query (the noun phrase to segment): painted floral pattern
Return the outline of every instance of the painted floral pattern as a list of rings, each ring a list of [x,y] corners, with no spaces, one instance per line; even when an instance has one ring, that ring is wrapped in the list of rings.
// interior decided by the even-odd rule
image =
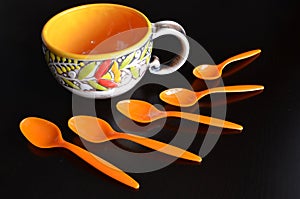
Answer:
[[[131,81],[139,78],[144,74],[146,69],[145,65],[149,64],[152,48],[152,40],[150,39],[140,48],[135,51],[125,55],[118,57],[114,59],[104,60],[100,60],[88,61],[72,59],[57,56],[51,52],[43,45],[43,50],[45,57],[47,63],[50,69],[58,81],[64,86],[79,90],[88,91],[103,91],[116,88],[117,87],[125,86],[127,84]]]

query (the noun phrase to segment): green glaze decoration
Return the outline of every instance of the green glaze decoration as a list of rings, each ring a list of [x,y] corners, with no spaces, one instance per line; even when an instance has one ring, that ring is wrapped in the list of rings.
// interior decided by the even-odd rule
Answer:
[[[96,66],[96,62],[92,62],[88,64],[85,66],[85,67],[81,69],[78,75],[78,79],[81,80],[85,78],[93,71]]]
[[[120,69],[122,69],[128,65],[128,63],[129,65],[132,60],[133,60],[135,53],[134,51],[133,53],[129,54],[124,60],[121,64],[120,67]]]
[[[144,49],[141,55],[140,60],[142,60],[145,56],[148,50],[149,45],[150,41],[148,41],[144,48]]]
[[[132,75],[135,79],[139,77],[139,73],[138,69],[134,66],[131,66],[130,69]]]
[[[109,90],[107,88],[103,86],[92,80],[90,80],[88,81],[89,85],[90,85],[94,88],[98,90],[103,90],[101,91]]]
[[[64,78],[62,78],[68,85],[75,89],[80,90],[80,88],[72,82]]]

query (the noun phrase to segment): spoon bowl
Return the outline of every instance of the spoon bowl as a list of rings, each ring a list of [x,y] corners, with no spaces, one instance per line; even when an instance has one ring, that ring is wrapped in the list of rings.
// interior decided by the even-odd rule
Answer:
[[[192,91],[184,88],[170,88],[172,89],[168,89],[162,92],[161,92],[159,96],[161,100],[169,104],[177,106],[186,107],[194,105],[198,100],[197,92]]]
[[[28,118],[24,120],[20,123],[20,127],[21,131],[26,138],[34,145],[40,148],[51,148],[60,146],[63,140],[60,129],[54,124],[45,120],[38,118],[31,117],[33,118]]]
[[[111,126],[105,121],[99,118],[94,117],[90,116],[86,116],[82,115],[83,116],[75,116],[69,119],[68,125],[70,129],[84,139],[90,142],[95,143],[101,143],[109,140],[120,139],[126,139],[137,143],[152,149],[157,150],[161,152],[172,156],[179,157],[189,160],[199,162],[201,161],[201,157],[187,151],[174,146],[157,141],[152,139],[139,136],[131,134],[128,134],[117,132],[111,128]]]
[[[208,80],[213,80],[219,78],[222,74],[222,70],[221,65],[214,65],[204,64],[196,67],[193,71],[194,76],[196,76],[198,78]]]
[[[124,100],[117,103],[117,108],[122,114],[135,121],[143,123],[147,123],[166,117],[177,117],[209,125],[211,125],[223,128],[227,128],[231,129],[242,130],[243,128],[242,126],[237,124],[219,119],[206,116],[189,113],[184,112],[172,111],[161,111],[157,109],[151,104],[147,102],[139,100],[134,100],[130,99],[132,100]]]
[[[234,56],[228,59],[217,65],[213,65],[203,64],[198,66],[193,70],[193,74],[198,78],[206,80],[213,80],[218,78],[221,77],[222,73],[222,71],[226,65],[227,66],[230,63],[251,57],[260,53],[261,53],[261,50],[259,49],[255,50],[254,50],[242,53]]]
[[[147,102],[139,100],[122,100],[117,103],[116,107],[118,111],[127,116],[135,121],[143,123],[149,123],[155,120],[160,119],[166,116],[166,114]]]
[[[174,88],[168,89],[160,93],[160,99],[165,102],[174,106],[187,107],[194,105],[197,101],[207,95],[214,93],[226,93],[241,92],[245,92],[263,90],[265,86],[257,85],[238,85],[236,86],[231,86],[217,87],[205,90],[199,92],[195,92],[187,89],[181,88]]]
[[[65,148],[71,151],[91,165],[100,171],[109,176],[133,188],[138,189],[140,185],[133,179],[121,170],[108,162],[100,158],[77,146],[63,140],[60,129],[53,123],[49,121],[40,118],[34,117],[29,117],[22,120],[20,124],[20,129],[24,136],[34,145],[41,148],[45,148],[60,147]]]
[[[88,116],[75,116],[71,118],[70,118],[68,122],[68,125],[70,129],[81,137],[90,142],[96,143],[100,143],[108,141],[112,139],[116,134],[115,132],[107,122],[103,120],[99,120],[99,118]]]

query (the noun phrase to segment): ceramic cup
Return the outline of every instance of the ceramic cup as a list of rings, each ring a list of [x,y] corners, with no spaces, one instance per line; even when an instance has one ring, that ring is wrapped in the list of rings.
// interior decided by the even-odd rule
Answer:
[[[61,85],[75,94],[89,98],[108,98],[120,95],[126,92],[135,86],[145,73],[148,68],[151,73],[160,75],[172,73],[182,66],[188,57],[189,49],[189,44],[185,35],[184,29],[178,24],[172,21],[163,21],[155,23],[151,23],[145,15],[135,9],[120,5],[114,4],[91,4],[75,7],[64,11],[51,18],[44,26],[42,32],[43,50],[47,64],[55,77]],[[170,61],[168,66],[160,64],[158,58],[154,56],[153,61],[150,61],[153,43],[153,39],[163,35],[173,35],[179,39],[182,47],[181,54]]]

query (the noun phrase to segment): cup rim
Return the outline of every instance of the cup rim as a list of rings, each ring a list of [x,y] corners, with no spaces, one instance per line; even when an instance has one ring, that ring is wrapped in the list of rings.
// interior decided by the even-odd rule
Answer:
[[[82,5],[70,8],[63,11],[55,15],[49,19],[43,27],[41,36],[44,44],[50,51],[59,56],[70,58],[86,60],[98,60],[114,58],[131,52],[137,49],[147,42],[152,32],[152,24],[146,16],[141,12],[135,9],[130,7],[117,4],[103,3],[93,3],[95,4],[90,4]],[[99,6],[108,6],[113,7],[124,8],[133,11],[138,14],[144,18],[148,26],[146,27],[148,28],[147,32],[140,41],[126,48],[121,50],[108,53],[98,54],[91,54],[93,55],[85,54],[87,55],[68,52],[67,52],[56,47],[48,41],[46,36],[49,26],[57,19],[69,13],[80,9],[84,9],[92,7],[97,7]]]

